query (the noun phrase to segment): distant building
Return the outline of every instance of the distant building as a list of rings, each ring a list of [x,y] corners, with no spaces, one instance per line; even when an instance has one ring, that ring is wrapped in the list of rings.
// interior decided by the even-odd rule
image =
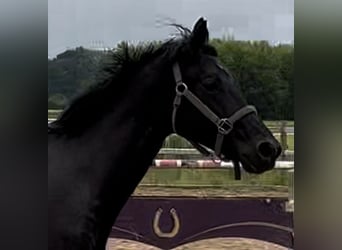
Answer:
[[[113,48],[108,47],[110,46],[105,46],[104,42],[102,41],[92,41],[89,47],[85,47],[86,49],[96,51],[102,51],[104,52],[111,51]]]

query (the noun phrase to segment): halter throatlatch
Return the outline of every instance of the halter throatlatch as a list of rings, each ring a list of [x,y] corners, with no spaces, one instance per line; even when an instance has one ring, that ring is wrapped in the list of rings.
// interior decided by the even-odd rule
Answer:
[[[224,139],[224,137],[230,133],[233,129],[234,123],[242,118],[247,115],[253,113],[257,113],[255,107],[250,105],[243,107],[235,112],[230,117],[226,118],[220,118],[207,106],[188,89],[188,87],[182,80],[180,69],[178,63],[173,64],[173,70],[174,76],[176,83],[176,94],[173,105],[172,124],[173,129],[174,133],[177,133],[175,124],[176,120],[176,114],[181,102],[183,96],[189,100],[198,110],[212,122],[216,125],[218,130],[215,144],[214,153],[209,151],[207,148],[200,144],[192,141],[189,141],[199,152],[215,161],[222,159],[221,151]],[[233,161],[236,179],[241,179],[240,165],[239,161]]]

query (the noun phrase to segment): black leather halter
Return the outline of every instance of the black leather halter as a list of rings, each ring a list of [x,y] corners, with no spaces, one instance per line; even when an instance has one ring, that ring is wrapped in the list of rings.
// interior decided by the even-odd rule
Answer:
[[[221,151],[224,138],[227,135],[233,130],[234,123],[242,118],[247,115],[257,112],[254,106],[247,105],[238,110],[227,118],[220,118],[207,106],[189,90],[186,84],[182,80],[180,69],[178,63],[173,64],[173,72],[176,83],[176,94],[173,105],[172,124],[173,130],[176,134],[176,117],[177,111],[181,103],[181,100],[183,96],[189,100],[198,110],[217,126],[218,131],[217,134],[215,146],[214,153],[210,152],[207,148],[200,144],[192,141],[189,141],[193,146],[203,154],[212,158],[213,160],[218,159],[222,159]],[[235,172],[235,179],[240,179],[241,177],[239,161],[233,161]]]

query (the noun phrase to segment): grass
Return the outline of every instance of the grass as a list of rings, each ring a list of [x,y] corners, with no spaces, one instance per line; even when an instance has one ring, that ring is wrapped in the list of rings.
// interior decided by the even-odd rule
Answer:
[[[263,186],[267,187],[282,186],[288,186],[290,179],[290,173],[285,170],[275,169],[271,171],[268,171],[261,175],[249,174],[242,171],[242,180],[238,181],[234,179],[234,173],[233,169],[212,169],[190,168],[150,168],[141,182],[141,185],[170,186],[168,187],[189,187],[196,186],[219,187],[230,187],[238,185],[241,186]]]
[[[150,168],[134,192],[134,196],[166,196],[206,197],[288,197],[293,197],[293,176],[294,172],[290,172],[285,170],[276,169],[264,173],[260,175],[242,173],[242,180],[235,180],[234,177],[233,169],[205,169],[195,168],[191,169],[183,168]]]
[[[166,196],[206,197],[288,197],[293,197],[293,172],[277,169],[272,170],[259,175],[242,172],[242,180],[235,180],[233,169],[212,169],[190,168],[150,168],[134,192],[134,196]]]
[[[171,197],[175,196],[190,197],[223,197],[227,198],[232,197],[284,197],[289,198],[293,197],[293,172],[277,169],[272,170],[260,175],[250,174],[242,172],[242,180],[235,180],[233,169],[205,169],[195,168],[191,169],[183,168],[150,168],[134,192],[133,196],[166,196]]]

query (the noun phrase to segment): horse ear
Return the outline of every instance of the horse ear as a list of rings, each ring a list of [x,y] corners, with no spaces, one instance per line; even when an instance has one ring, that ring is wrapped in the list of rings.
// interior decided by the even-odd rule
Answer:
[[[191,36],[191,46],[192,44],[193,48],[198,49],[202,47],[204,45],[208,43],[209,37],[209,33],[207,27],[207,22],[202,16],[196,23],[194,26]]]

